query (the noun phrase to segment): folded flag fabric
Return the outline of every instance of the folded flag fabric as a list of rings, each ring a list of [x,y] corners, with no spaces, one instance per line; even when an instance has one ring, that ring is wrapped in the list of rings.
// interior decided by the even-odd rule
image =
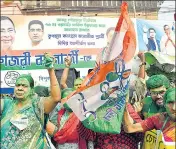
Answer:
[[[131,70],[131,66],[130,61],[133,57],[135,53],[136,47],[136,36],[134,26],[128,15],[127,8],[127,3],[123,2],[121,9],[121,15],[118,21],[112,41],[108,50],[104,56],[104,63],[100,64],[95,68],[87,75],[80,88],[76,90],[76,91],[72,96],[67,98],[67,105],[72,109],[75,114],[84,125],[86,127],[97,132],[120,133],[121,124],[125,103],[125,99],[127,94],[129,81],[129,77]]]
[[[102,52],[97,57],[97,65],[100,64],[104,63],[108,61],[112,60],[118,56],[116,55],[120,55],[120,53],[122,57],[125,62],[129,62],[132,58],[134,55],[136,51],[136,34],[133,23],[129,17],[128,14],[127,7],[127,3],[125,2],[123,2],[121,8],[121,14],[117,23],[114,34],[109,46],[104,48]]]

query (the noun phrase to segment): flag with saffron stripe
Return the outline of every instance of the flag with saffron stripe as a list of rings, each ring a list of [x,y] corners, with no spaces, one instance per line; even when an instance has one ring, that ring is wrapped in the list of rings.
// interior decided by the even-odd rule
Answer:
[[[134,26],[128,15],[127,8],[127,3],[123,1],[121,8],[121,15],[118,21],[112,41],[108,49],[101,59],[105,62],[99,64],[97,67],[96,67],[87,75],[80,88],[76,90],[73,94],[66,98],[65,101],[70,108],[72,109],[75,114],[84,125],[86,127],[97,132],[116,133],[120,133],[120,131],[123,114],[127,92],[128,91],[129,77],[131,70],[131,66],[130,61],[133,57],[136,49],[136,36]]]

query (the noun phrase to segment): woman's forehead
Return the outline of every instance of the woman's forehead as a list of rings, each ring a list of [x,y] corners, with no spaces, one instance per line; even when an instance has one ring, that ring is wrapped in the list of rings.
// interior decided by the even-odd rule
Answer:
[[[29,81],[25,78],[19,78],[18,80],[17,78],[16,84],[28,84],[29,86]]]
[[[166,102],[173,101],[175,101],[175,91],[168,93],[167,97]]]
[[[84,81],[81,80],[75,80],[74,84],[80,84]]]

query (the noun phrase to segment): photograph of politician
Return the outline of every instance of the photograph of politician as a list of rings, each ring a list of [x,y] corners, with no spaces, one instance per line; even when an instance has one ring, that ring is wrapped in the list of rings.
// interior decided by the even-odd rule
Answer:
[[[12,50],[12,47],[15,40],[15,36],[16,32],[15,30],[15,26],[13,22],[9,17],[5,16],[1,16],[1,51],[5,51]]]
[[[44,26],[42,22],[38,20],[33,20],[29,22],[28,27],[28,33],[29,37],[31,40],[31,46],[37,48],[35,47],[40,47],[42,43],[44,34]]]
[[[148,51],[151,51],[149,50],[160,52],[160,42],[156,37],[156,30],[154,28],[150,28],[148,29],[145,25],[143,28],[143,40],[145,43],[147,47]],[[147,36],[147,31],[149,35],[149,37],[147,37]]]
[[[169,25],[164,25],[163,27],[165,34],[162,36],[160,44],[161,48],[161,52],[163,52],[163,53],[171,56],[175,56],[175,47],[176,49],[175,40],[175,35],[173,31],[171,29]]]

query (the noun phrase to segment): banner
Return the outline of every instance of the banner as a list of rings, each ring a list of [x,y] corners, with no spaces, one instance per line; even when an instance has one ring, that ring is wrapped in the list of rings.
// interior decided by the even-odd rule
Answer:
[[[94,68],[97,54],[101,52],[103,47],[107,46],[108,40],[109,29],[115,28],[118,18],[85,17],[57,16],[18,16],[14,15],[12,16],[1,16],[1,53],[0,60],[1,72],[3,72],[3,76],[1,76],[1,87],[4,88],[11,87],[6,84],[4,76],[7,72],[16,71],[22,74],[26,72],[30,73],[35,77],[34,70],[42,72],[44,76],[49,77],[47,71],[42,71],[45,69],[42,65],[43,56],[44,52],[50,52],[55,56],[56,60],[56,64],[55,68],[64,68],[64,58],[68,55],[72,56],[72,63],[71,67],[81,70],[81,77],[86,76],[88,68]],[[159,42],[165,34],[163,29],[163,25],[168,24],[171,30],[175,30],[172,21],[148,20],[132,19],[134,26],[136,35],[138,36],[137,41],[136,50],[147,51],[147,47],[143,39],[143,33],[144,26],[148,29],[151,27],[156,30],[156,38]],[[169,54],[174,55],[173,61],[175,61],[175,55],[171,49]],[[43,84],[40,81],[36,84]],[[163,52],[163,56],[168,52]],[[169,46],[173,46],[170,43]]]
[[[153,131],[147,131],[145,134],[144,140],[143,149],[175,149],[175,142],[167,142],[165,141],[162,133],[158,136],[158,141],[157,138],[157,131],[155,130],[151,130]]]
[[[106,45],[106,32],[110,27],[115,26],[118,19],[117,18],[113,19],[109,18],[104,22],[104,18],[73,17],[55,16],[1,16],[1,66],[2,70],[18,70],[25,69],[29,70],[36,69],[45,69],[42,66],[41,61],[43,58],[43,52],[51,52],[56,58],[57,67],[63,67],[64,59],[68,54],[72,56],[72,67],[77,68],[93,68],[95,59],[97,53]],[[106,21],[110,23],[108,25]]]
[[[170,21],[158,20],[147,20],[137,19],[136,23],[137,27],[137,34],[139,46],[139,50],[142,51],[151,51],[160,52],[167,55],[176,57],[175,56],[175,26],[174,22]]]

